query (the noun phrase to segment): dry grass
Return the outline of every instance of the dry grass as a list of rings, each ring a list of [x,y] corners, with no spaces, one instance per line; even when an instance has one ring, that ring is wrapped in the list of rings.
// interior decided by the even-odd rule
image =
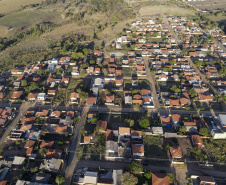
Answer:
[[[22,6],[30,5],[31,4],[37,4],[42,2],[42,0],[1,0],[0,3],[0,13],[3,14],[9,13],[15,11],[19,10]]]
[[[194,13],[195,12],[189,9],[182,8],[173,6],[168,6],[160,5],[158,6],[152,6],[142,7],[139,12],[141,16],[145,16],[161,14],[164,15],[162,14],[177,15],[186,15],[191,14],[193,15]]]

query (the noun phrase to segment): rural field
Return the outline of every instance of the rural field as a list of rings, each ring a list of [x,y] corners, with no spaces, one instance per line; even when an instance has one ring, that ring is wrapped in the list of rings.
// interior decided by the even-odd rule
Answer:
[[[196,1],[190,2],[188,3],[192,5],[196,8],[203,11],[208,10],[224,9],[226,8],[226,0],[205,0],[203,1]]]
[[[173,6],[160,5],[158,6],[152,6],[142,7],[139,12],[141,17],[145,16],[156,15],[160,14],[161,11],[161,15],[167,14],[172,15],[186,15],[191,14],[189,15],[194,15],[194,11],[192,10],[179,7]]]

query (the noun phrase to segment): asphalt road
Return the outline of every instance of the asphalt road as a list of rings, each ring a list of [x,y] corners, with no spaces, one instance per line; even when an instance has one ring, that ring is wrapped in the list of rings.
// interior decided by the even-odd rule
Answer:
[[[76,155],[76,151],[79,144],[79,137],[80,131],[84,122],[85,118],[86,120],[86,115],[89,110],[89,107],[84,107],[79,121],[76,126],[76,127],[74,131],[74,138],[70,147],[69,158],[67,163],[67,167],[65,173],[65,180],[64,185],[69,185],[73,176],[75,168],[77,164]]]

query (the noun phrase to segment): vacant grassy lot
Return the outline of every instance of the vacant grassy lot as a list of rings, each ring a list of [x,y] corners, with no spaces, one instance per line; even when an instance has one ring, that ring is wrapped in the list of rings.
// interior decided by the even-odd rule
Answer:
[[[226,144],[226,140],[216,140],[208,139],[204,139],[204,144],[210,157],[212,161],[213,162],[222,163],[226,164],[226,147],[225,149]]]
[[[194,11],[193,11],[189,9],[182,8],[174,6],[167,6],[161,5],[159,6],[150,6],[142,7],[139,12],[141,16],[145,16],[161,14],[179,15],[185,15],[190,14],[194,15]]]
[[[56,95],[54,99],[54,103],[56,103],[58,105],[65,105],[66,101],[65,103],[66,97],[65,98],[66,94],[66,90],[62,89],[61,89],[59,90],[58,90]]]
[[[163,138],[160,136],[150,136],[146,135],[144,138],[145,157],[147,157],[147,159],[153,159],[154,161],[154,158],[161,159],[166,159],[168,158],[165,150],[163,146]]]
[[[24,6],[32,4],[38,4],[42,2],[42,0],[28,0],[30,1],[26,0],[1,0],[0,3],[0,13],[3,14],[9,13],[20,9],[23,7],[21,6]]]

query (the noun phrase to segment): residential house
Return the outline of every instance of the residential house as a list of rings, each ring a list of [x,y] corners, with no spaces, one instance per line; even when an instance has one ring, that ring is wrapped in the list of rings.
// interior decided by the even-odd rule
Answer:
[[[170,183],[170,179],[168,175],[165,173],[152,173],[152,185],[168,185],[172,184]]]
[[[191,138],[192,142],[194,146],[200,148],[204,148],[204,146],[202,138],[198,135],[192,135]]]
[[[132,144],[132,153],[134,157],[143,157],[144,155],[144,145],[142,144]]]
[[[37,97],[38,93],[29,93],[28,97],[28,101],[35,101]]]
[[[183,156],[182,151],[179,145],[175,146],[170,146],[170,152],[172,159],[172,164],[174,164],[181,163],[183,160]]]
[[[23,91],[14,91],[12,95],[11,96],[10,101],[15,101],[20,99],[23,94]]]
[[[179,124],[181,121],[181,115],[177,114],[172,114],[171,119],[172,117],[172,122],[175,124]]]
[[[53,173],[60,173],[61,169],[63,165],[63,160],[59,159],[55,159],[54,158],[50,159],[44,159],[39,168],[39,170],[41,170]]]
[[[172,127],[171,126],[171,121],[169,116],[165,117],[162,117],[161,115],[160,119],[162,126]]]
[[[96,97],[91,96],[87,98],[86,104],[89,106],[96,105],[97,97],[95,96]]]
[[[106,100],[105,105],[114,105],[114,101],[115,97],[114,94],[110,94],[106,95]]]
[[[96,125],[100,132],[104,132],[104,134],[107,130],[107,122],[105,121],[99,120],[98,122],[97,120],[97,125]]]
[[[199,176],[200,185],[216,185],[217,184],[212,176]]]
[[[70,99],[70,104],[78,104],[78,102],[79,94],[75,92],[73,92],[72,94],[71,92]]]

